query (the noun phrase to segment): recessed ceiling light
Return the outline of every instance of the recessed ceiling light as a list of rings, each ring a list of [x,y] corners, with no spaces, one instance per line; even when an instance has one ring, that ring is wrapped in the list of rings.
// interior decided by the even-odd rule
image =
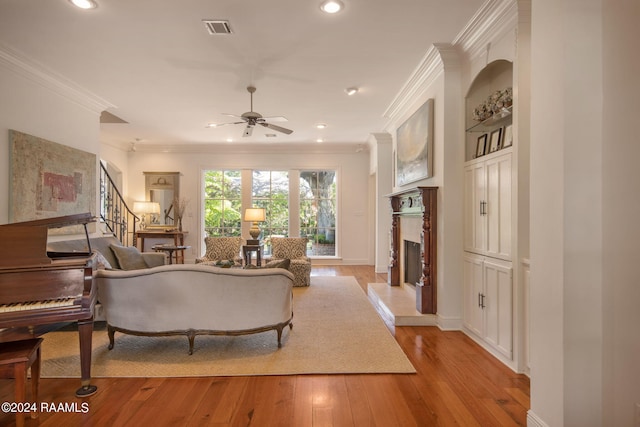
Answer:
[[[217,127],[220,125],[216,123],[210,123],[206,125],[206,128],[212,128]]]
[[[336,13],[342,10],[344,6],[343,2],[339,0],[328,0],[323,2],[320,6],[320,8],[323,12],[327,13],[332,14]]]
[[[350,88],[346,88],[345,91],[347,94],[347,95],[351,96],[358,92],[358,88],[354,87],[348,87]]]
[[[228,138],[227,137],[226,142],[233,142],[233,139],[232,138]]]
[[[69,0],[72,4],[79,8],[84,9],[93,9],[98,7],[97,3],[93,0]]]
[[[317,144],[318,143],[320,143],[324,142],[322,138],[320,138],[316,139]]]
[[[323,123],[318,123],[317,125],[316,123],[316,128],[319,129],[325,129],[327,126],[327,124]]]

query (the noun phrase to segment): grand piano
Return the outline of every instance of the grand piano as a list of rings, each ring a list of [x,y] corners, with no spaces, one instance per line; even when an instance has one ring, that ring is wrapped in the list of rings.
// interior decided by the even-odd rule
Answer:
[[[95,220],[90,213],[78,214],[32,221],[0,225],[0,302],[0,342],[13,341],[37,337],[72,322],[77,322],[80,342],[81,386],[76,392],[77,397],[91,396],[98,388],[91,384],[91,357],[94,308],[97,296],[97,290],[94,285],[94,273],[96,269],[96,255],[92,253],[87,225]],[[82,252],[47,252],[48,230],[59,227],[82,226],[87,239],[87,250]]]

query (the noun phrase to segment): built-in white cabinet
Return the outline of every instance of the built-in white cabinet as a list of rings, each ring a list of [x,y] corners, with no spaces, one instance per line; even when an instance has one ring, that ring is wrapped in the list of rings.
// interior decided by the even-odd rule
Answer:
[[[493,349],[511,361],[513,354],[513,317],[512,312],[513,284],[512,263],[467,253],[464,258],[464,325],[466,329]]]
[[[464,174],[464,200],[465,205],[464,246],[465,251],[511,261],[512,252],[511,248],[512,242],[511,232],[512,228],[512,155],[511,150],[505,150],[468,162],[465,167]]]

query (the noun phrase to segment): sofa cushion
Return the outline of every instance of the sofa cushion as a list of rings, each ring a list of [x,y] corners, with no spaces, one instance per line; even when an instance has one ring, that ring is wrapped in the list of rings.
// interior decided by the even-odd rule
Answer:
[[[144,258],[137,248],[133,247],[128,247],[116,245],[109,245],[112,251],[117,259],[121,269],[124,270],[131,270],[144,269],[148,268]]]

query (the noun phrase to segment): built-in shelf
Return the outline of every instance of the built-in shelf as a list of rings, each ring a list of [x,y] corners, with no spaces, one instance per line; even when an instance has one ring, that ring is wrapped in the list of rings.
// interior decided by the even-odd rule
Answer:
[[[511,119],[512,113],[512,106],[509,106],[494,114],[490,117],[466,129],[466,132],[478,132],[482,133],[487,132],[506,122]]]

